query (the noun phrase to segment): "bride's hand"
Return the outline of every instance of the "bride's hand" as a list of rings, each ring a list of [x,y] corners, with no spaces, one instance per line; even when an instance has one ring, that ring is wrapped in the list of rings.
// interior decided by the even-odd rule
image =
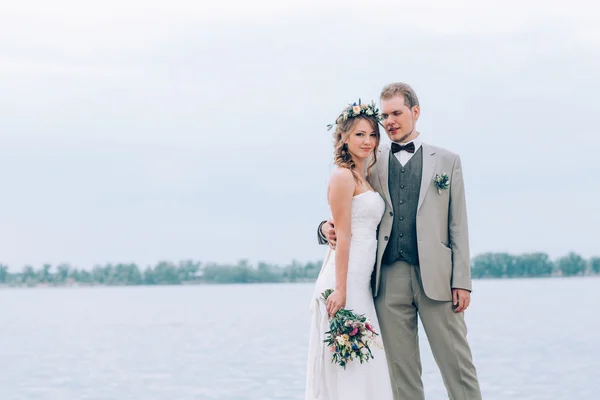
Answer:
[[[335,290],[327,299],[326,306],[328,314],[332,317],[342,308],[346,306],[346,293],[338,290]]]

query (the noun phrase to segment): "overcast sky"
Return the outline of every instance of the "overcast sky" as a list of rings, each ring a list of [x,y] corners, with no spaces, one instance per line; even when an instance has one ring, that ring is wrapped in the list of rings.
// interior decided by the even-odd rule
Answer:
[[[135,262],[142,265],[187,259],[230,263],[242,258],[284,264],[294,259],[302,262],[321,259],[326,249],[316,244],[315,226],[329,215],[324,191],[332,168],[331,132],[325,130],[348,102],[376,100],[383,85],[397,80],[412,84],[420,98],[422,115],[418,126],[424,141],[458,152],[462,157],[466,184],[472,255],[490,251],[526,252],[543,251],[556,258],[574,250],[586,257],[600,254],[600,170],[598,155],[600,148],[600,7],[592,1],[357,1],[191,1],[106,0],[91,6],[80,1],[9,1],[0,4],[0,261],[18,271],[26,264],[69,262],[83,268],[110,262]]]

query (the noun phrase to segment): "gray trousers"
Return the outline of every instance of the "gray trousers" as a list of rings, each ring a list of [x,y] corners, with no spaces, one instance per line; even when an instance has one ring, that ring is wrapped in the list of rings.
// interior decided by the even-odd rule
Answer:
[[[470,348],[466,338],[467,330],[463,313],[454,313],[451,302],[432,300],[425,295],[421,280],[419,268],[402,261],[390,265],[382,266],[382,273],[379,295],[374,299],[389,367],[395,400],[424,400],[423,382],[421,378],[422,372],[417,331],[418,327],[417,314],[420,318],[424,328],[435,360],[441,372],[450,400],[478,400],[482,398]]]

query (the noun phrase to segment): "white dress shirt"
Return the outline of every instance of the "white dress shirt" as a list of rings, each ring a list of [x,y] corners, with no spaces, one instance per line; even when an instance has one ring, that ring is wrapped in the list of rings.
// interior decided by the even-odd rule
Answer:
[[[407,163],[418,150],[421,147],[422,141],[419,134],[416,138],[411,141],[404,143],[397,143],[403,146],[404,146],[412,142],[414,143],[415,149],[415,153],[411,153],[407,151],[403,150],[400,151],[394,154],[397,159],[401,164],[404,167]]]

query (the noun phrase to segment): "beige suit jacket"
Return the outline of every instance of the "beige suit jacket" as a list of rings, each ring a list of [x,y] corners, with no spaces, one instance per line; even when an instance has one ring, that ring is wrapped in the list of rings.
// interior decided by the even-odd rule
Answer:
[[[471,289],[470,260],[465,192],[460,157],[450,151],[423,143],[422,147],[423,157],[423,171],[416,218],[419,264],[425,294],[432,299],[442,301],[452,301],[451,288]],[[368,180],[371,185],[385,200],[385,212],[378,230],[378,248],[373,280],[373,295],[377,296],[380,286],[382,259],[392,230],[393,212],[398,212],[401,205],[392,204],[388,184],[388,176],[390,144],[382,144],[378,150],[376,164],[371,170]],[[434,183],[435,175],[445,173],[450,177],[449,189],[439,193]]]

